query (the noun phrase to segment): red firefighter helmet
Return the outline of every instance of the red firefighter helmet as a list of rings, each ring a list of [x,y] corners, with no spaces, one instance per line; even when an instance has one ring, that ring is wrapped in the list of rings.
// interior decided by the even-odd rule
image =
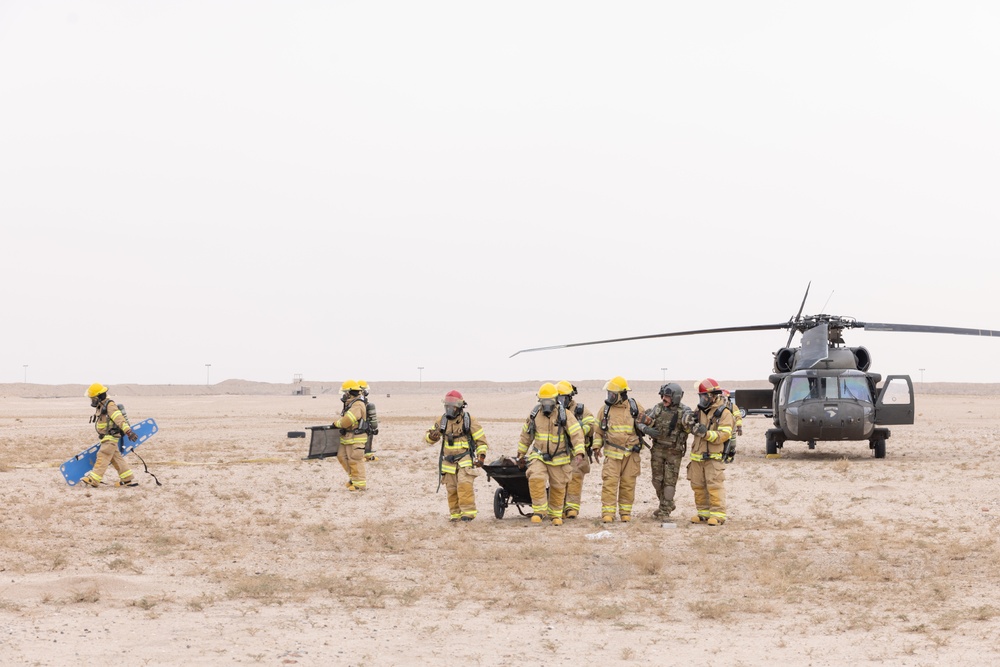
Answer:
[[[718,393],[722,391],[721,387],[718,382],[711,378],[706,378],[697,385],[697,391],[699,394],[706,393]]]
[[[454,405],[461,408],[465,403],[464,398],[460,392],[456,390],[451,390],[444,396],[443,403],[446,405]]]

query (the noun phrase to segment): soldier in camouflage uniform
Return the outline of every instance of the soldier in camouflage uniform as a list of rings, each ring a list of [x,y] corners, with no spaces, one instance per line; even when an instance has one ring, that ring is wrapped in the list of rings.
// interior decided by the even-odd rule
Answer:
[[[691,410],[680,402],[684,393],[678,383],[663,384],[659,391],[662,401],[645,413],[653,420],[652,426],[642,429],[652,438],[651,457],[652,483],[659,500],[659,508],[652,513],[655,518],[667,519],[675,508],[674,499],[681,461],[686,451],[688,431],[685,427],[686,422],[690,421]]]

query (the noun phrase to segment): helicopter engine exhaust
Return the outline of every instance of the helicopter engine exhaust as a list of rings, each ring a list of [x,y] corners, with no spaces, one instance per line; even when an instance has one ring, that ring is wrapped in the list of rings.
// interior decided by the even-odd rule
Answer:
[[[775,354],[774,367],[776,373],[788,373],[794,370],[794,366],[795,356],[797,348],[786,348],[779,349]]]
[[[864,372],[868,371],[871,365],[871,355],[865,347],[855,347],[851,349],[855,358],[857,370]]]

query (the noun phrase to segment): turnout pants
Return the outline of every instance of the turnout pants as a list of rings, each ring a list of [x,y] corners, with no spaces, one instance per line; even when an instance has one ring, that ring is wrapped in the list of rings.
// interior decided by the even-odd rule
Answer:
[[[605,456],[602,472],[602,515],[609,515],[614,516],[616,509],[621,516],[631,516],[636,484],[636,480],[641,470],[639,453],[630,452],[622,459],[616,459]]]
[[[554,519],[558,518],[562,519],[567,485],[570,479],[571,469],[571,464],[557,465],[549,465],[540,460],[536,459],[529,462],[526,473],[532,504],[533,513],[542,516],[547,515]],[[546,495],[546,485],[548,485],[548,492]]]
[[[711,459],[706,461],[689,461],[687,469],[687,473],[694,495],[695,502],[699,516],[706,520],[712,517],[722,520],[726,519],[726,509],[724,484],[725,478],[725,466],[720,460]]]
[[[591,464],[588,458],[584,457],[582,461],[578,463],[575,456],[571,468],[570,478],[567,487],[565,502],[565,510],[574,510],[579,514],[582,494],[583,481],[585,476],[591,471]]]
[[[109,465],[113,466],[118,473],[120,482],[127,483],[133,478],[133,474],[126,461],[119,451],[118,446],[119,439],[112,437],[103,437],[93,469],[87,474],[98,483],[100,483]]]
[[[366,475],[366,470],[364,456],[364,445],[350,445],[340,444],[337,455],[338,460],[349,476],[350,481],[356,488],[363,489],[367,488]]]
[[[464,516],[472,518],[477,517],[473,482],[481,473],[477,468],[469,467],[459,467],[455,473],[443,473],[443,483],[447,491],[448,502],[451,520],[457,520]]]
[[[675,449],[662,446],[654,446],[651,452],[651,468],[652,484],[659,500],[659,513],[668,515],[673,512],[676,506],[674,501],[681,460],[685,452],[685,449]]]

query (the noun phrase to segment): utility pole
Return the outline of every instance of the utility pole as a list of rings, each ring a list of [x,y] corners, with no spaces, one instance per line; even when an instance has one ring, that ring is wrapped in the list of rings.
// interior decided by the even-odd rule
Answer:
[[[210,370],[211,364],[205,364],[206,370],[206,385],[210,385]]]
[[[919,370],[921,374],[921,378],[920,382],[922,386],[923,385],[924,377],[923,373],[924,375],[925,368],[920,368],[917,370]]]
[[[661,367],[661,371],[663,372],[663,381],[665,384],[665,377],[666,371],[669,369],[666,367]]]
[[[23,366],[24,370],[24,382],[26,385],[27,381],[27,372],[28,364],[24,364]]]
[[[423,366],[419,366],[421,367],[417,367],[419,372],[419,387],[422,388],[422,372],[424,368]]]

